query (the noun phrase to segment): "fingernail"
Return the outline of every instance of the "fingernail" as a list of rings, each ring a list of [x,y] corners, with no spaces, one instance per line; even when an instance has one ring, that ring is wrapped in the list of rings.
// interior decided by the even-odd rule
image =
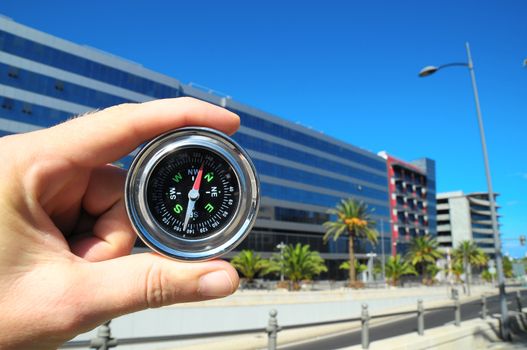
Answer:
[[[234,289],[232,281],[230,277],[226,271],[222,270],[206,274],[199,279],[199,292],[202,296],[209,297],[221,297],[226,296],[232,294]]]

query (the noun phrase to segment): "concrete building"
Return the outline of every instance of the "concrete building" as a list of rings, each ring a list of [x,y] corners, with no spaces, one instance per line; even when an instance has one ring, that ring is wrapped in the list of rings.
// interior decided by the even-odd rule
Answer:
[[[403,255],[407,252],[411,238],[418,236],[429,235],[436,236],[435,209],[436,211],[435,161],[425,158],[410,162],[405,162],[390,155],[383,151],[378,154],[386,160],[389,183],[388,187],[390,207],[392,245],[391,250],[392,255],[399,254]]]
[[[466,194],[460,191],[437,194],[437,237],[440,247],[444,252],[448,248],[453,249],[457,248],[462,241],[468,240],[472,240],[486,253],[492,256],[494,252],[494,245],[490,205],[488,193],[481,192]]]

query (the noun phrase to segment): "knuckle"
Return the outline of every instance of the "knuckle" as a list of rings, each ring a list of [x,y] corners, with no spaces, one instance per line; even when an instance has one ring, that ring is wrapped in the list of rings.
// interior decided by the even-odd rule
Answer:
[[[167,304],[168,302],[168,284],[164,276],[163,270],[159,263],[154,262],[150,266],[147,271],[145,282],[145,302],[148,308],[158,308]]]

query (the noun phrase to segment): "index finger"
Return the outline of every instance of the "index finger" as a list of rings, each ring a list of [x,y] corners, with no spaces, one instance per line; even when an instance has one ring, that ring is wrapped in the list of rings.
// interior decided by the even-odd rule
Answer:
[[[115,106],[92,114],[74,119],[46,130],[35,133],[35,136],[43,138],[42,142],[33,142],[43,151],[41,147],[55,155],[59,155],[79,165],[92,167],[110,163],[125,156],[141,144],[150,139],[169,130],[187,126],[201,126],[213,128],[231,135],[238,129],[240,121],[237,115],[223,108],[191,98],[184,97],[171,99],[158,100],[137,104],[127,104]]]

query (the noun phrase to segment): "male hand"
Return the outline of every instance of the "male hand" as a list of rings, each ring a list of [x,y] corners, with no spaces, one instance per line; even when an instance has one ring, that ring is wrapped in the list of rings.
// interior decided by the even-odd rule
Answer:
[[[69,121],[48,129],[0,138],[0,308],[1,312],[0,349],[52,349],[80,333],[87,331],[108,320],[127,313],[176,303],[202,300],[225,296],[235,292],[239,282],[237,272],[227,263],[219,260],[199,263],[183,263],[172,261],[152,253],[129,255],[136,238],[127,216],[123,199],[125,172],[108,164],[124,156],[146,141],[166,131],[185,126],[206,126],[231,134],[239,128],[239,117],[226,110],[188,97],[117,106]]]

